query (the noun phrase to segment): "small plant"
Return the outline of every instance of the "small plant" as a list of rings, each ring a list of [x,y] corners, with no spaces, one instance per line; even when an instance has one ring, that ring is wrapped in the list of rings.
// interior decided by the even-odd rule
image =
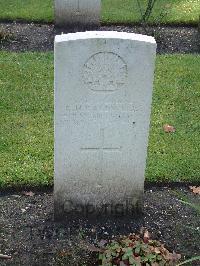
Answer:
[[[13,36],[10,32],[3,30],[5,29],[0,28],[0,43],[4,42],[2,41],[7,41],[13,38]]]
[[[102,266],[135,266],[160,266],[158,265],[167,266],[174,265],[181,257],[180,255],[175,253],[176,252],[170,253],[159,241],[151,240],[149,239],[148,232],[146,232],[143,238],[135,234],[131,234],[127,237],[122,237],[118,240],[113,240],[108,243],[105,248],[104,251],[100,252],[99,257],[100,262]]]
[[[160,32],[161,25],[164,20],[168,14],[170,9],[170,5],[169,3],[162,5],[162,6],[159,11],[159,12],[154,20],[154,24],[158,26],[155,28],[151,28],[149,24],[150,18],[152,15],[156,5],[158,1],[156,0],[147,0],[146,6],[145,4],[144,6],[144,2],[140,0],[137,0],[137,7],[140,14],[140,22],[142,27],[145,32],[145,34],[149,34],[156,38],[156,40],[159,40],[161,38],[160,34],[159,30]]]
[[[140,12],[141,18],[141,22],[145,24],[146,23],[147,23],[153,11],[155,4],[157,0],[148,0],[146,8],[144,10],[142,7],[140,0],[137,0],[137,4]]]

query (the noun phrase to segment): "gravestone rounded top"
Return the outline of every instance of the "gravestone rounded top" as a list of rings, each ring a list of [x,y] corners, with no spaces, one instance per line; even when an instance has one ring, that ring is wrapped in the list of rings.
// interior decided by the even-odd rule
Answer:
[[[154,44],[156,48],[156,43],[154,38],[153,37],[139,34],[123,32],[111,31],[87,31],[85,32],[79,32],[66,34],[56,35],[55,38],[55,43],[70,41],[94,39],[107,39],[111,40],[115,39],[126,40],[131,40],[137,42],[143,42],[147,44],[147,43],[151,45]]]

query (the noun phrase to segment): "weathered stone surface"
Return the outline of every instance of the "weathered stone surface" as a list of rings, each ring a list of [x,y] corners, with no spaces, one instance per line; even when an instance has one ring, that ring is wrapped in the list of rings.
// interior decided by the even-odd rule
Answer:
[[[97,25],[100,23],[101,1],[102,0],[55,0],[55,19],[56,25],[63,26],[70,25],[74,25],[78,24],[83,25]]]
[[[119,214],[123,215],[134,214],[136,210],[141,209],[144,185],[144,176],[146,161],[150,116],[155,56],[156,52],[156,41],[151,37],[129,33],[109,32],[85,32],[56,36],[55,41],[55,192],[55,216],[58,220],[66,215],[111,215]]]

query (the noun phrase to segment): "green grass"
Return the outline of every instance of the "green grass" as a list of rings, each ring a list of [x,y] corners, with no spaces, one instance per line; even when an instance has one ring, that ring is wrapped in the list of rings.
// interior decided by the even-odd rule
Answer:
[[[156,70],[155,87],[153,98],[153,104],[151,130],[150,135],[149,156],[147,172],[148,179],[158,181],[162,180],[183,181],[200,181],[200,133],[200,111],[199,107],[200,97],[200,77],[199,73],[200,69],[200,56],[190,55],[167,55],[165,56],[159,56],[157,60]],[[162,128],[164,124],[168,124],[172,125],[176,128],[176,132],[171,134],[165,133]]]
[[[30,21],[37,21],[52,22],[53,20],[53,0],[0,0],[0,19],[3,20],[11,20],[20,19]]]
[[[162,22],[160,23],[181,24],[188,23],[193,24],[197,24],[199,19],[200,11],[200,0],[157,0],[152,14],[149,21],[151,23],[157,23]],[[138,22],[141,18],[140,13],[138,7],[137,0],[103,0],[102,21],[108,23],[131,23]],[[146,6],[148,0],[140,0],[143,10]],[[165,14],[162,19],[162,14]]]
[[[53,170],[53,61],[53,57],[51,53],[43,54],[39,54],[24,53],[20,54],[8,53],[0,53],[0,96],[1,100],[0,105],[0,120],[1,124],[0,133],[1,138],[0,141],[0,163],[1,167],[0,174],[0,187],[7,185],[13,185],[28,184],[32,185],[43,184],[48,184],[52,182]]]
[[[0,119],[0,151],[0,187],[25,185],[39,185],[52,184],[53,180],[53,53],[14,53],[0,52],[0,95],[1,99],[0,106],[0,110],[1,114]],[[163,180],[168,181],[195,181],[200,180],[200,134],[200,111],[199,107],[200,87],[200,78],[199,73],[200,67],[200,56],[188,55],[157,56],[156,73],[150,139],[147,173],[146,174],[148,182],[154,180],[159,181]],[[164,133],[162,128],[165,123],[173,124],[176,128],[176,132],[172,134]]]
[[[52,22],[54,19],[53,5],[53,0],[5,0],[0,0],[0,4],[1,10],[0,15],[0,19],[10,19],[8,20],[22,19],[32,21],[39,21]],[[151,24],[160,21],[160,16],[161,12],[167,13],[162,20],[163,23],[173,23],[177,24],[186,23],[197,24],[199,19],[200,11],[200,0],[157,0],[154,11],[150,20]],[[102,0],[102,22],[107,23],[133,23],[137,22],[140,18],[140,14],[138,10],[137,0]],[[140,0],[143,7],[145,7],[147,0]]]

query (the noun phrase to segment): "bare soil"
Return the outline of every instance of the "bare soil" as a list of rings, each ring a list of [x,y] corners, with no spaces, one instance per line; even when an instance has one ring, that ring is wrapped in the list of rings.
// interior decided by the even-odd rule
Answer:
[[[112,238],[121,234],[128,234],[132,232],[138,232],[142,226],[148,229],[152,234],[152,238],[162,241],[170,251],[174,251],[181,254],[183,258],[185,257],[189,258],[196,255],[200,255],[200,247],[199,243],[200,235],[200,214],[190,206],[179,201],[183,194],[191,202],[199,205],[200,200],[200,196],[191,192],[187,186],[173,187],[153,187],[146,189],[145,193],[144,214],[140,217],[119,218],[104,220],[93,221],[83,220],[66,220],[63,224],[54,222],[53,215],[53,196],[51,191],[43,192],[36,191],[33,196],[26,196],[21,192],[1,193],[0,200],[0,253],[11,255],[12,259],[4,260],[0,258],[0,265],[32,265],[36,266],[47,265],[97,265],[97,253],[92,254],[84,248],[85,242],[93,244],[97,243],[102,239]],[[199,262],[191,265],[198,265]]]
[[[57,28],[52,24],[40,24],[16,22],[0,22],[0,49],[3,50],[20,52],[29,51],[52,51],[54,46],[54,38],[57,34],[81,31],[90,30],[91,28],[72,27],[68,28]],[[154,36],[157,42],[158,46],[157,53],[200,53],[200,34],[197,27],[191,26],[157,26],[144,28],[140,26],[110,25],[103,25],[99,27],[91,30],[107,31],[118,31],[131,32],[149,35]]]

